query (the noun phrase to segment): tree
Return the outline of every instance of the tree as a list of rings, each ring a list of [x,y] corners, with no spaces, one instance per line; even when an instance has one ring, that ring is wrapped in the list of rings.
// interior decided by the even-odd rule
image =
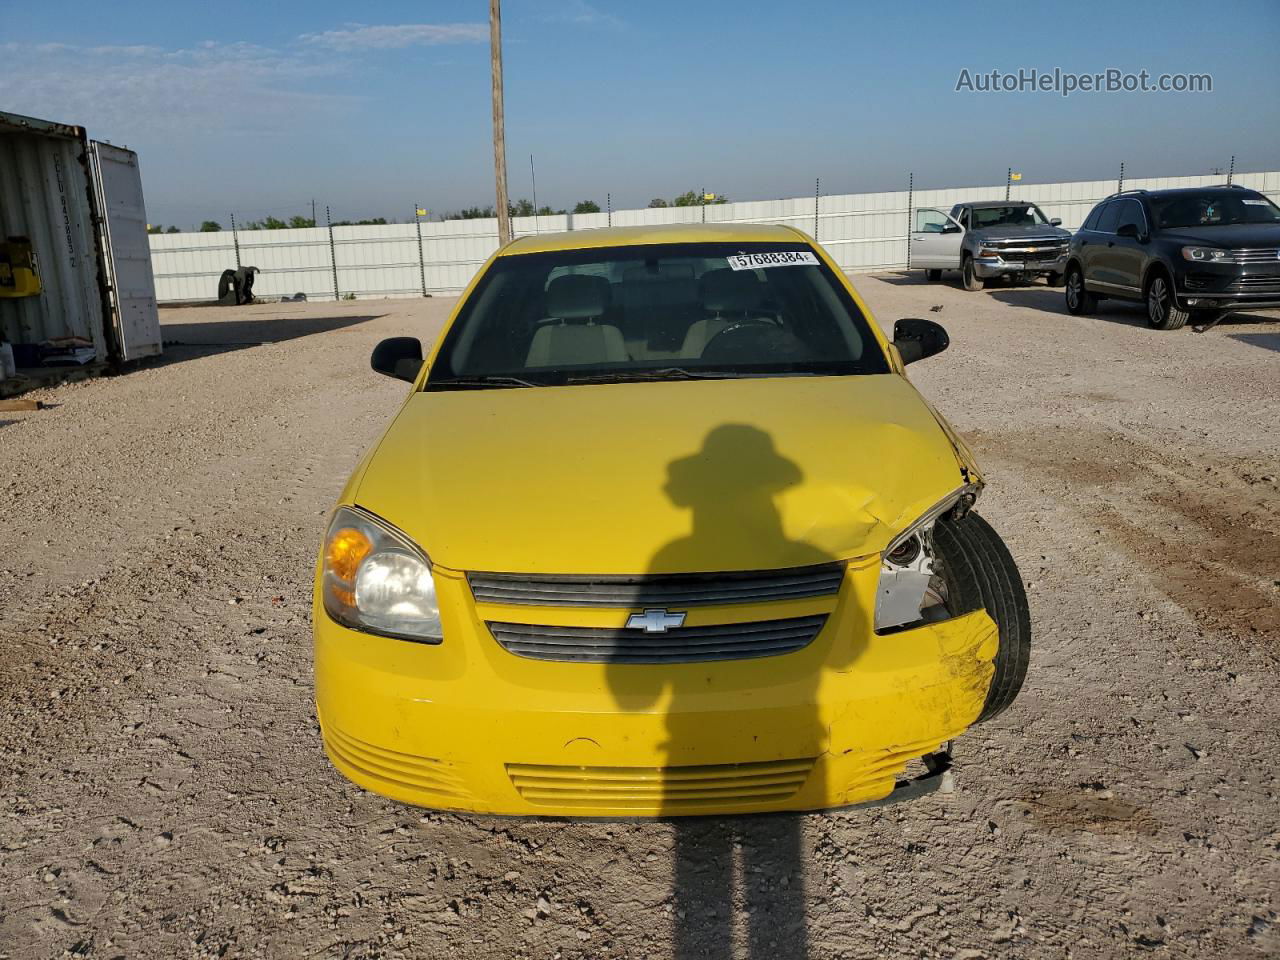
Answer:
[[[585,200],[577,203],[573,211],[574,214],[596,213],[600,212],[600,207],[594,200]]]
[[[207,220],[201,223],[200,232],[219,232],[223,229],[219,223],[215,221]]]
[[[665,199],[661,198],[653,198],[648,204],[648,208],[667,208],[669,205]]]
[[[562,209],[557,211],[546,205],[545,205],[538,209],[537,214],[541,216],[565,215],[566,211]]]
[[[298,215],[296,215],[290,218],[289,225],[290,228],[311,228],[317,226],[313,219]]]
[[[535,211],[533,203],[530,200],[522,198],[514,202],[509,209],[512,216],[520,216],[524,217],[533,216]]]
[[[166,229],[165,233],[169,234],[173,234],[180,233],[180,229],[176,226],[171,226]]]
[[[147,227],[147,234],[159,234],[163,233],[163,226],[159,224],[149,225]]]
[[[715,204],[723,204],[729,202],[727,197],[719,194],[715,195],[715,199],[711,201],[707,201],[703,199],[704,194],[695,190],[690,190],[674,198],[672,205],[678,207],[683,207],[707,205],[708,203]]]
[[[288,224],[282,220],[271,216],[266,216],[262,222],[261,227],[268,230],[283,229],[287,228]]]
[[[483,208],[479,207],[466,208],[459,211],[443,214],[442,220],[487,219],[496,217],[496,211],[491,205]]]

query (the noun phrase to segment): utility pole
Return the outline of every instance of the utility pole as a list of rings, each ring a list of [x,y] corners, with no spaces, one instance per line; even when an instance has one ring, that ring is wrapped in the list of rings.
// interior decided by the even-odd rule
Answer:
[[[531,153],[530,160],[532,190],[534,210],[535,233],[540,232],[538,218],[538,209],[536,190],[536,172],[534,164],[534,157]]]
[[[494,157],[499,245],[506,245],[511,239],[511,228],[507,181],[505,149],[500,0],[490,0],[490,27]]]
[[[314,197],[311,201],[312,218],[311,216],[312,227],[316,226],[316,201]]]

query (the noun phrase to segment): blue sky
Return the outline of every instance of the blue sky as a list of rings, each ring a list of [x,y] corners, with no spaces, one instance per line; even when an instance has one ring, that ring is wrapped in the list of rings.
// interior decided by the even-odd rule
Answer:
[[[1122,159],[1130,177],[1205,173],[1236,155],[1239,169],[1280,168],[1280,2],[1024,2],[1018,6],[929,3],[505,0],[504,17],[509,175],[512,196],[529,196],[529,154],[537,156],[538,200],[558,207],[611,192],[619,209],[701,186],[742,200],[807,195],[820,175],[825,193],[903,188],[910,169],[923,187],[1002,182],[1007,165],[1023,171],[1026,182],[1112,177]],[[340,218],[411,216],[415,201],[437,211],[493,201],[486,2],[238,2],[0,2],[0,109],[88,126],[91,134],[139,150],[151,221],[189,226],[205,218],[306,213],[313,196]],[[958,74],[1030,68],[1088,73],[1108,68],[1212,74],[1212,94],[957,93]]]

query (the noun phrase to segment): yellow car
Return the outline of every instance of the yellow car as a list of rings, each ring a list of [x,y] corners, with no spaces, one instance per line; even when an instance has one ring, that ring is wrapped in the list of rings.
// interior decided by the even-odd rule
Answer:
[[[1011,704],[1027,670],[1030,620],[1021,580],[1005,545],[972,508],[983,480],[965,445],[904,377],[903,366],[946,348],[946,332],[930,320],[899,320],[888,342],[840,268],[806,235],[783,226],[703,226],[599,230],[518,238],[481,268],[428,356],[413,337],[384,340],[373,353],[373,369],[413,383],[401,410],[350,479],[334,511],[319,558],[314,601],[316,699],[326,752],[340,772],[363,788],[409,803],[447,810],[558,817],[681,816],[831,808],[918,795],[946,780],[950,740]]]

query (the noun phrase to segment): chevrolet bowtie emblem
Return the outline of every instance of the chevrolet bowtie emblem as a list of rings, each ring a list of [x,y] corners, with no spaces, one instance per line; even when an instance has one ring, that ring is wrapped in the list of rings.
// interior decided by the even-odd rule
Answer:
[[[682,612],[678,613],[669,613],[666,609],[658,608],[647,608],[641,613],[634,613],[630,615],[626,623],[626,629],[640,629],[647,633],[665,633],[672,628],[678,628],[684,624],[686,614]]]

